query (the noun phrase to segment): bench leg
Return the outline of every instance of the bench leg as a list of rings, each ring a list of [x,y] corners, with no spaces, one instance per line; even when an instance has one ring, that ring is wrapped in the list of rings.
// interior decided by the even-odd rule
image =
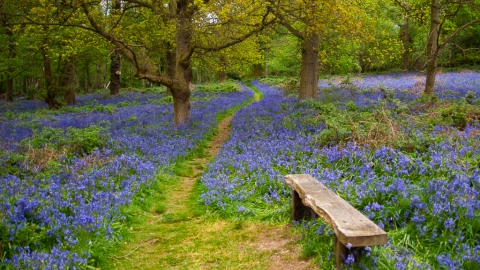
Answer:
[[[360,258],[360,254],[358,249],[362,247],[352,247],[349,249],[345,246],[339,241],[338,240],[336,235],[335,234],[334,247],[334,251],[337,269],[342,269],[342,267],[346,258],[351,254],[353,254],[355,262],[357,262]]]
[[[337,268],[337,269],[341,269],[343,265],[343,263],[346,257],[348,256],[349,252],[348,248],[345,246],[339,241],[338,240],[337,236],[335,234],[334,247],[334,251]]]
[[[316,216],[315,212],[309,207],[304,205],[299,195],[295,189],[293,189],[292,192],[292,218],[294,221],[298,221],[304,219],[304,218],[309,219]]]

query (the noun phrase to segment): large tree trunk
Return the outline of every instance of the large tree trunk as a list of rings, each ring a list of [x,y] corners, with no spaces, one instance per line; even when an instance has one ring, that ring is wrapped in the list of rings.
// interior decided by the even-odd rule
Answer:
[[[121,79],[121,58],[120,53],[118,50],[114,50],[111,56],[110,78],[110,95],[116,95],[120,93]],[[121,0],[115,0],[112,2],[113,6],[113,13],[116,14],[120,11],[121,7]]]
[[[176,97],[174,94],[173,98],[174,102],[174,123],[176,127],[180,124],[185,123],[188,121],[190,114],[190,109],[191,107],[189,99],[189,95],[187,96]]]
[[[169,77],[173,77],[175,76],[176,58],[175,51],[174,53],[172,46],[171,48],[171,44],[168,44],[168,51],[166,56],[167,58],[167,65],[166,70],[167,74]],[[167,87],[167,95],[172,96],[172,91],[170,87]]]
[[[110,90],[110,95],[116,95],[120,93],[121,79],[121,60],[120,53],[116,50],[112,53],[111,57],[110,78],[110,86],[109,84]]]
[[[434,94],[435,81],[437,64],[438,54],[438,43],[440,24],[440,19],[441,5],[440,0],[432,0],[431,5],[431,24],[430,31],[427,44],[427,56],[426,69],[427,73],[425,89],[424,94],[428,96],[433,96]]]
[[[191,92],[189,87],[192,75],[191,68],[191,62],[192,46],[191,48],[192,32],[190,29],[192,27],[193,11],[193,0],[177,0],[177,7],[178,29],[176,33],[176,49],[175,54],[176,58],[175,75],[176,83],[171,88],[174,101],[174,122],[175,126],[188,121],[190,114],[190,102],[189,100]]]
[[[305,35],[302,46],[302,57],[300,77],[299,99],[313,99],[318,98],[318,76],[319,70],[318,57],[319,35],[313,32],[310,32]]]

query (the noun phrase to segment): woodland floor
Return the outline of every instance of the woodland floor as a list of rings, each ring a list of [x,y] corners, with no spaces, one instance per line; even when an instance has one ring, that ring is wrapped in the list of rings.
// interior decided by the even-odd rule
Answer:
[[[165,190],[166,210],[160,214],[150,211],[144,213],[146,217],[144,221],[131,228],[133,237],[120,246],[119,255],[111,256],[112,269],[299,269],[316,269],[312,262],[303,258],[301,248],[298,242],[300,234],[287,225],[269,224],[258,221],[237,221],[227,220],[191,209],[191,200],[198,200],[195,195],[195,189],[199,184],[200,176],[228,138],[232,116],[228,116],[220,122],[218,129],[214,137],[207,147],[204,157],[191,160],[187,162],[190,171],[194,171],[193,176],[183,176]]]

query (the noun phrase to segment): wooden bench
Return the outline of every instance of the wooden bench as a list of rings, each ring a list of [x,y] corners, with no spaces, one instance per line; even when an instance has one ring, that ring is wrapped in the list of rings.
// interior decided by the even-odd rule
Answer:
[[[309,219],[318,215],[331,227],[335,234],[335,239],[334,250],[337,269],[341,268],[345,259],[355,248],[378,245],[383,245],[387,243],[387,233],[379,227],[347,202],[311,176],[307,174],[285,175],[285,180],[292,189],[292,216],[293,220]],[[346,247],[351,245],[351,248]]]

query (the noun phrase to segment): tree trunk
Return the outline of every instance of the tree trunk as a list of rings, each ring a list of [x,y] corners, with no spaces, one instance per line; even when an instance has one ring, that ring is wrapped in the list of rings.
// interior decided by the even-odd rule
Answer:
[[[177,97],[173,96],[174,104],[174,123],[176,127],[180,124],[185,123],[188,121],[190,114],[190,110],[191,106],[190,104],[189,97]]]
[[[227,79],[227,74],[226,70],[227,66],[227,62],[225,57],[226,56],[222,55],[220,57],[220,70],[218,75],[219,77],[219,81],[221,82],[225,82]]]
[[[192,32],[190,29],[192,27],[193,13],[193,0],[177,0],[177,8],[176,12],[178,20],[178,30],[176,33],[176,46],[175,55],[176,59],[175,72],[175,82],[171,87],[174,103],[174,122],[175,126],[188,121],[190,114],[190,102],[189,100],[191,92],[189,87],[192,75],[191,66],[191,62],[192,46],[191,48]]]
[[[119,94],[120,90],[121,82],[121,60],[120,53],[116,50],[112,53],[111,57],[110,78],[110,95],[115,95]]]
[[[266,47],[265,54],[265,67],[264,76],[267,77],[268,77],[269,73],[268,66],[269,53],[269,49],[267,48]]]
[[[225,70],[221,70],[219,73],[219,81],[221,82],[225,82],[227,79],[227,72],[226,74]]]
[[[197,72],[196,81],[197,83],[201,83],[202,81],[202,75],[201,71],[202,71],[201,65],[200,64],[197,68]]]
[[[53,80],[51,68],[51,60],[49,55],[48,48],[47,49],[48,44],[45,40],[44,43],[42,47],[42,51],[44,63],[44,70],[45,86],[46,94],[44,97],[45,101],[48,105],[49,110],[50,109],[58,109],[60,106],[59,102],[56,99],[56,91],[53,84]]]
[[[441,7],[440,0],[432,0],[431,5],[431,24],[430,31],[427,44],[427,57],[426,68],[427,72],[426,83],[425,87],[424,94],[428,96],[433,96],[434,94],[435,81],[437,64],[438,54],[438,43],[440,24],[440,19]]]
[[[14,79],[9,77],[6,82],[6,87],[5,100],[8,101],[13,101],[14,87]]]
[[[262,76],[262,65],[260,64],[254,64],[254,75],[255,79],[257,79]]]
[[[316,33],[312,32],[310,33],[306,33],[305,38],[302,45],[302,58],[301,67],[300,78],[299,99],[313,99],[318,98],[318,74],[319,70],[318,57],[319,35]]]
[[[73,69],[73,65],[70,61],[66,61],[60,83],[60,88],[64,90],[65,92],[64,96],[64,100],[67,105],[75,105],[76,103],[75,91],[72,86],[73,76],[74,74]]]
[[[166,70],[167,74],[169,77],[173,77],[175,76],[176,58],[175,51],[174,53],[173,48],[171,44],[169,42],[168,47],[168,51],[166,56],[167,58],[167,65]],[[172,91],[170,87],[167,87],[167,95],[172,96]]]
[[[408,71],[408,65],[409,43],[409,19],[407,14],[405,17],[404,35],[403,38],[403,44],[404,50],[402,59],[403,61],[403,69],[404,71]]]
[[[9,67],[7,69],[7,75],[5,99],[7,101],[13,101],[14,89],[14,80],[13,76],[14,72],[14,68],[12,67],[12,63],[14,59],[16,56],[16,42],[15,40],[13,31],[12,31],[10,26],[8,27],[4,27],[5,32],[8,37],[8,47],[9,51],[8,58],[9,59],[8,63]],[[2,24],[6,26],[7,24],[8,26],[8,19],[6,14],[4,13],[2,17]]]
[[[114,50],[111,56],[110,77],[110,95],[116,95],[120,93],[121,81],[121,58],[120,53],[118,50]],[[116,0],[112,1],[113,14],[118,14],[121,8],[121,0]]]
[[[75,105],[77,104],[76,99],[75,90],[73,89],[68,89],[65,94],[64,97],[65,103],[68,105]]]
[[[84,76],[85,74],[84,83],[84,93],[87,94],[88,94],[89,90],[89,79],[90,75],[89,68],[89,63],[90,65],[89,61],[86,61],[85,64],[85,72]]]

